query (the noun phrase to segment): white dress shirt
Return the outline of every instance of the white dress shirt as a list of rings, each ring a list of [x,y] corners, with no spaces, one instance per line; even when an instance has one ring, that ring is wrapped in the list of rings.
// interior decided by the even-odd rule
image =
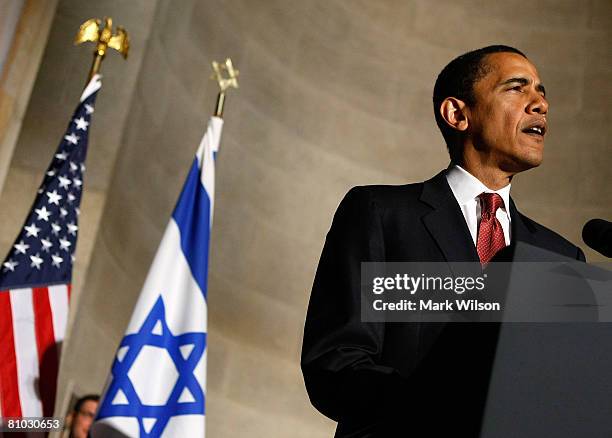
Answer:
[[[454,165],[446,171],[446,178],[463,214],[475,245],[477,244],[477,236],[478,228],[481,218],[481,203],[478,197],[481,193],[496,193],[500,195],[503,201],[503,206],[498,209],[496,213],[497,218],[501,224],[503,231],[506,245],[510,245],[510,223],[509,202],[510,184],[497,191],[489,189],[482,182],[458,165]]]

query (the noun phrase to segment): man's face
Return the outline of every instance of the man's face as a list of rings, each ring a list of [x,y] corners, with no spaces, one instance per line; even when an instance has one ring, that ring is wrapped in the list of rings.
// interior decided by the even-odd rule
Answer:
[[[486,56],[483,61],[489,66],[489,72],[474,84],[475,104],[468,107],[468,135],[483,161],[502,170],[513,173],[520,172],[540,165],[543,157],[544,137],[546,133],[546,114],[548,110],[548,104],[544,96],[544,88],[541,83],[535,66],[525,58],[515,53],[495,53]]]
[[[74,416],[71,429],[72,437],[77,438],[86,438],[93,421],[98,405],[98,401],[86,400],[82,405],[80,410],[74,414]]]

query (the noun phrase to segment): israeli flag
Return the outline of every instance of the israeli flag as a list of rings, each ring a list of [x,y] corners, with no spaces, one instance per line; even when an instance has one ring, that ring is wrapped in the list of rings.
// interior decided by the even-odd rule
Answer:
[[[213,213],[215,169],[214,164],[219,145],[223,120],[214,116],[209,123],[172,216],[156,254],[128,327],[118,349],[92,431],[94,437],[124,436],[133,437],[204,437],[205,431],[206,346],[207,334],[207,279],[209,244]]]

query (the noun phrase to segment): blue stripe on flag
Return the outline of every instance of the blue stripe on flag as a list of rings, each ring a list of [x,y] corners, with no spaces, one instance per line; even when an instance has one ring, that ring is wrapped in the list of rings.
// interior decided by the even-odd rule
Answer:
[[[207,297],[207,280],[210,232],[210,198],[200,181],[200,169],[195,158],[176,206],[172,215],[178,226],[180,231],[181,248],[190,267],[193,276],[200,288],[205,298]]]

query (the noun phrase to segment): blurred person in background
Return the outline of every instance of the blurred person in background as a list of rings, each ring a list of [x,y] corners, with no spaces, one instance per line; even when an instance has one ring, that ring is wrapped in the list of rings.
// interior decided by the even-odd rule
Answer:
[[[70,431],[68,437],[71,438],[87,438],[91,426],[95,417],[99,404],[100,396],[95,394],[89,394],[80,398],[76,401],[73,409],[66,419],[66,424]]]

